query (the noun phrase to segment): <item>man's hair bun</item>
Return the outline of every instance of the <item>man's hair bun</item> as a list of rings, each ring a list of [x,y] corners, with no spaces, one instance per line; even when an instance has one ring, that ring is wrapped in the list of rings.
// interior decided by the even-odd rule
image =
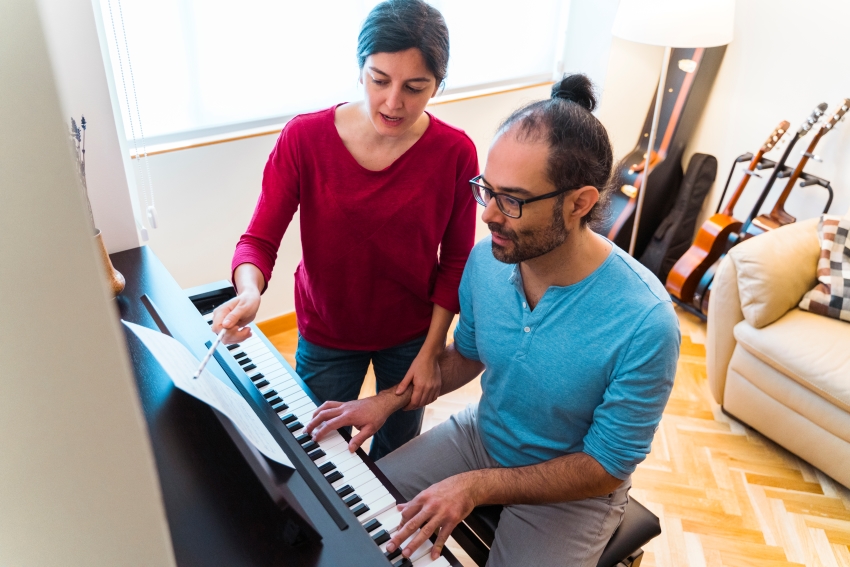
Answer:
[[[551,95],[553,99],[561,99],[573,102],[583,107],[589,111],[593,111],[596,108],[597,102],[593,92],[593,87],[591,82],[587,76],[583,74],[573,74],[571,75],[565,75],[560,81],[555,83],[552,88]]]

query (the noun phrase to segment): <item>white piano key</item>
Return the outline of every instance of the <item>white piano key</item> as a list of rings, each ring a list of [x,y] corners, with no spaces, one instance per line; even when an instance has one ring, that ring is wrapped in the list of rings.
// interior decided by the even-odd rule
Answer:
[[[361,516],[359,519],[361,523],[365,522],[390,509],[395,507],[397,503],[395,499],[391,494],[389,494],[369,505],[370,510]]]
[[[419,559],[425,558],[430,559],[429,555],[433,547],[433,543],[429,540],[424,541],[422,545],[413,552],[410,557],[410,561],[414,563],[414,567]]]
[[[253,355],[247,355],[247,357],[251,359],[252,363],[253,363],[259,367],[266,365],[269,367],[275,367],[280,366],[280,363],[275,359],[273,354],[270,352],[260,353],[262,352],[257,352]]]
[[[356,456],[346,452],[336,454],[332,455],[326,453],[326,455],[314,461],[317,467],[329,462],[333,463],[344,475],[362,461]]]
[[[362,462],[357,465],[348,471],[347,475],[346,475],[350,483],[356,483],[360,485],[364,484],[374,476],[370,469]],[[363,478],[359,477],[363,476]]]
[[[424,557],[413,563],[413,567],[450,567],[448,560],[442,555],[437,558],[437,560],[431,561],[430,556]]]
[[[359,475],[368,470],[368,467],[363,463],[361,462],[354,466],[350,468],[347,473],[342,473],[346,476],[344,478],[334,483],[334,488],[335,490],[346,484],[349,484],[356,479]]]
[[[402,515],[401,512],[393,508],[377,516],[376,518],[382,525],[382,529],[384,529],[390,534],[394,533],[398,530]]]
[[[361,483],[357,489],[358,493],[361,497],[367,497],[374,492],[379,489],[384,489],[388,494],[388,492],[380,480],[373,476],[371,479],[364,483]]]
[[[348,442],[337,432],[332,432],[316,443],[325,455],[313,463],[317,467],[331,461],[344,477],[332,485],[335,490],[347,485],[351,486],[355,493],[370,510],[357,518],[362,525],[376,517],[381,517],[382,528],[393,534],[396,530],[402,514],[396,510],[396,500],[357,454],[348,452]],[[287,369],[258,337],[254,336],[240,344],[231,354],[244,353],[256,367],[247,373],[250,377],[262,372],[263,378],[270,384],[258,390],[264,394],[271,390],[275,391],[288,407],[278,414],[282,417],[291,413],[305,426],[310,421],[317,408],[315,404]],[[414,562],[421,556],[427,555],[428,550],[423,550],[414,556]]]
[[[316,442],[321,449],[328,455],[336,455],[343,451],[347,451],[347,443],[339,433],[334,432],[335,436],[331,438],[323,438],[321,442]]]
[[[281,366],[280,368],[276,369],[266,370],[262,369],[258,370],[264,375],[264,378],[270,382],[277,382],[282,384],[291,382],[295,382],[291,380],[287,381],[289,376]],[[251,376],[255,375],[252,370]]]

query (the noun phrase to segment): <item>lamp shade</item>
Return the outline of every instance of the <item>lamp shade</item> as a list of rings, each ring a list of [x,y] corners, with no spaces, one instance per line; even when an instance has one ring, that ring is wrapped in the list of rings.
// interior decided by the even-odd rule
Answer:
[[[620,0],[612,32],[616,36],[633,42],[669,47],[690,48],[719,46],[730,43],[733,38],[735,0]]]

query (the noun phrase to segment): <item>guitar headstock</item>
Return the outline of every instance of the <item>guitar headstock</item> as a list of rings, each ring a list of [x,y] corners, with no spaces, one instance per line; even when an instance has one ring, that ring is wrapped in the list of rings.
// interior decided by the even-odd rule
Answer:
[[[845,97],[839,107],[834,114],[821,128],[825,131],[832,129],[839,121],[843,119],[845,115],[850,109],[850,99],[846,98]]]
[[[772,149],[779,141],[788,130],[790,127],[790,123],[783,120],[774,130],[766,140],[761,149],[761,153],[766,153]]]
[[[826,103],[820,103],[812,112],[808,118],[803,123],[798,131],[798,137],[802,137],[813,127],[814,127],[826,111],[828,107]]]

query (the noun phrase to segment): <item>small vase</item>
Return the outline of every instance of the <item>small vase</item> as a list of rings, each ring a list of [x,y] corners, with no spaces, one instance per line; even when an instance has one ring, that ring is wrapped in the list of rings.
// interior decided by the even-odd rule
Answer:
[[[102,259],[104,270],[111,288],[113,296],[117,296],[125,288],[125,279],[122,274],[115,269],[112,264],[102,238],[101,231],[97,228],[94,238]]]

